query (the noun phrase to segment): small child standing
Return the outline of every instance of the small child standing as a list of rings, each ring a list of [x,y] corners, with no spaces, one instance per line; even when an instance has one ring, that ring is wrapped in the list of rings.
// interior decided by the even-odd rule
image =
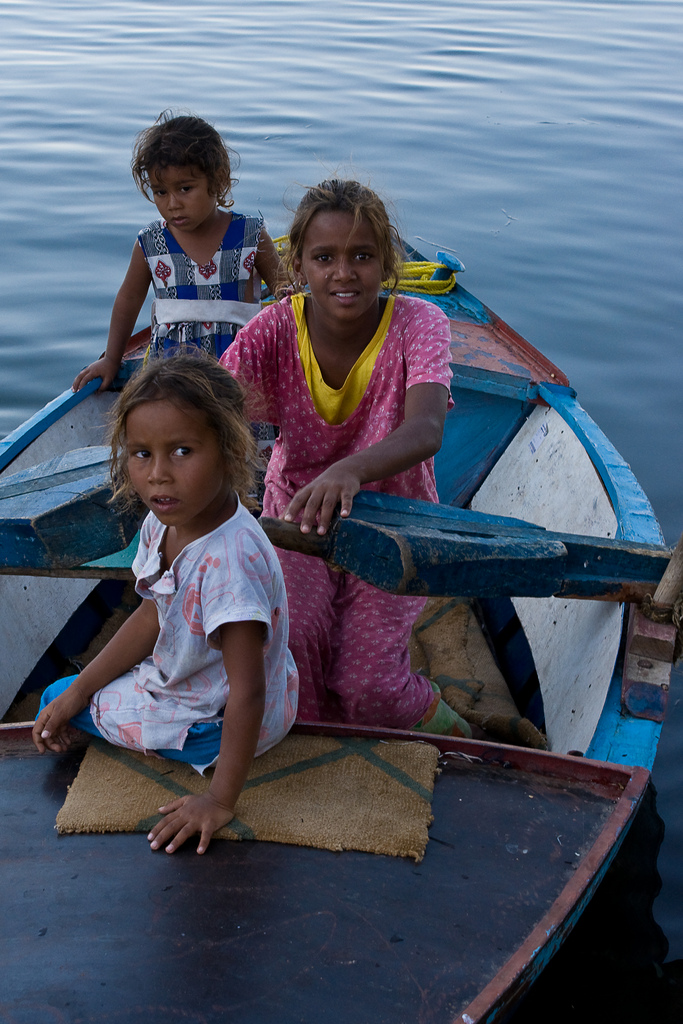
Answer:
[[[191,763],[200,770],[216,762],[208,792],[181,798],[159,809],[165,816],[147,836],[154,850],[163,845],[170,854],[194,833],[201,833],[197,852],[204,853],[214,832],[230,821],[253,758],[282,740],[294,721],[299,681],[288,646],[288,608],[282,572],[275,552],[259,525],[241,502],[251,482],[249,465],[255,446],[249,425],[244,419],[242,389],[218,363],[199,354],[154,361],[126,384],[118,404],[112,442],[112,479],[116,495],[133,502],[137,496],[148,507],[133,568],[142,602],[98,656],[77,676],[59,680],[44,692],[32,736],[39,751],[63,752],[70,744],[70,724],[121,746]]]
[[[173,116],[167,111],[136,137],[131,168],[137,187],[156,207],[162,218],[140,230],[125,278],[115,298],[105,354],[78,374],[72,386],[75,392],[94,377],[102,377],[101,391],[108,387],[116,375],[151,282],[156,296],[152,311],[151,357],[164,356],[195,345],[218,359],[231,343],[237,330],[259,311],[261,277],[273,292],[278,279],[279,259],[261,218],[231,212],[233,201],[229,196],[233,183],[229,152],[220,134],[207,121],[192,115]]]

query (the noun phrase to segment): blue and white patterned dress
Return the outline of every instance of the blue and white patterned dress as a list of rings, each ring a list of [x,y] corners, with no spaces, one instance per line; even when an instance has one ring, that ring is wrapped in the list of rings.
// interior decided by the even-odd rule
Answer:
[[[168,229],[165,221],[156,220],[139,232],[138,239],[150,269],[155,294],[160,315],[153,309],[150,357],[161,357],[188,345],[195,345],[219,358],[231,343],[238,329],[261,308],[259,302],[245,302],[246,287],[250,287],[249,299],[251,299],[251,277],[255,264],[257,247],[263,226],[263,218],[234,213],[218,250],[206,264],[200,266],[187,255]],[[235,315],[236,320],[195,319],[189,314],[192,310],[191,302],[198,302],[199,316],[210,316],[208,301],[226,303],[218,308],[222,315]],[[181,301],[182,319],[165,322],[164,317],[169,317],[169,303],[163,300]]]

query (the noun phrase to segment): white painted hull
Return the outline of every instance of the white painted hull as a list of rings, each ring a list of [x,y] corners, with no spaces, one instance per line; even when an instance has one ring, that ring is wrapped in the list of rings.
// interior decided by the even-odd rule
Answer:
[[[28,675],[74,613],[97,585],[98,580],[37,578],[33,576],[0,576],[0,607],[2,611],[2,657],[0,661],[0,717],[4,714]],[[106,443],[108,415],[116,400],[114,393],[96,393],[72,409],[50,426],[19,454],[0,475],[2,481],[8,480],[11,475],[48,460],[58,453],[75,448]]]
[[[556,752],[586,751],[595,732],[614,671],[622,632],[623,611],[621,605],[592,601],[526,598],[512,599],[533,654],[544,703],[549,748]],[[614,538],[618,525],[612,506],[587,451],[555,410],[538,406],[496,464],[470,505],[474,510],[515,517],[558,532]]]

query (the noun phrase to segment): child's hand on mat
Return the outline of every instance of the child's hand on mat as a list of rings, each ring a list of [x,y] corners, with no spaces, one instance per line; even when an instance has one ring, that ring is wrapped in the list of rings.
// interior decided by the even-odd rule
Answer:
[[[72,685],[46,706],[37,717],[32,732],[33,741],[40,753],[48,750],[58,753],[66,751],[72,743],[73,728],[69,725],[70,719],[78,714],[87,706],[88,700],[83,698],[77,687]]]
[[[164,849],[168,853],[172,853],[194,834],[201,833],[197,853],[204,854],[215,831],[227,824],[234,816],[234,811],[221,803],[208,791],[203,794],[184,796],[158,809],[165,816],[152,830],[147,837],[153,850],[158,849],[168,842]]]
[[[326,533],[337,505],[340,505],[340,515],[345,518],[350,514],[354,497],[361,488],[361,481],[357,473],[343,465],[343,461],[333,465],[309,484],[297,492],[285,510],[283,517],[288,523],[295,520],[298,513],[303,508],[300,527],[302,533],[309,533],[318,520],[317,533],[321,535]]]

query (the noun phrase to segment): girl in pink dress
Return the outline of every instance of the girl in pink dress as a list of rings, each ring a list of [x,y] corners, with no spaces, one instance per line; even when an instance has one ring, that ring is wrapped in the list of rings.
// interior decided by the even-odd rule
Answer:
[[[440,446],[450,395],[450,331],[447,318],[436,306],[418,299],[385,294],[383,281],[396,285],[401,261],[399,236],[377,194],[357,182],[332,180],[309,190],[299,205],[291,227],[287,266],[294,294],[266,309],[244,327],[220,361],[247,386],[249,414],[281,428],[266,476],[264,514],[300,522],[301,532],[327,532],[335,507],[346,517],[360,488],[437,501],[432,457]],[[321,559],[279,549],[291,611],[290,644],[300,675],[299,717],[471,736],[470,727],[442,701],[435,683],[410,671],[408,644],[413,623],[424,606],[424,599],[389,595],[352,576],[331,571]]]
[[[148,508],[133,568],[142,602],[98,656],[77,676],[59,680],[44,692],[32,736],[39,751],[63,751],[70,743],[69,723],[120,746],[191,763],[200,770],[216,764],[207,793],[180,798],[159,809],[164,816],[147,836],[154,850],[163,845],[170,854],[194,833],[201,833],[197,852],[204,853],[214,832],[230,821],[253,758],[282,740],[294,721],[297,704],[297,674],[288,646],[288,613],[284,579],[275,551],[259,525],[240,500],[249,490],[255,445],[243,412],[243,394],[237,382],[213,360],[200,354],[154,361],[126,385],[120,397],[112,443],[112,479],[118,496],[141,499]]]

